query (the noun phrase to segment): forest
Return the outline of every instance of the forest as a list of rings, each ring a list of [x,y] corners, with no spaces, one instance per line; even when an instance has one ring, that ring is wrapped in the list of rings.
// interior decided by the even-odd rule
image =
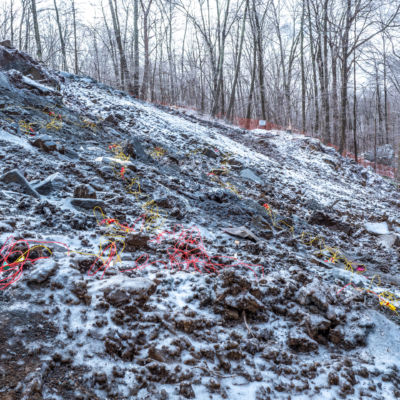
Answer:
[[[51,68],[89,76],[99,81],[128,92],[138,98],[155,103],[188,108],[235,123],[240,119],[264,120],[287,129],[297,130],[319,138],[325,143],[334,145],[340,152],[349,151],[357,158],[367,152],[371,161],[377,160],[377,148],[388,165],[395,166],[399,147],[400,47],[399,36],[400,2],[384,0],[105,0],[90,2],[75,0],[2,0],[0,12],[0,37],[10,40],[13,46],[35,57]]]
[[[244,400],[400,400],[400,0],[0,0],[0,400]]]

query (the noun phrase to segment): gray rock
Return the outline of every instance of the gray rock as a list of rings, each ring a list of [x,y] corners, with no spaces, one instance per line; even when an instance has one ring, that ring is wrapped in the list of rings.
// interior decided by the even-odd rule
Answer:
[[[314,351],[318,349],[318,343],[312,339],[307,335],[303,332],[300,331],[296,328],[292,328],[289,332],[287,342],[288,346],[294,350],[301,352],[309,352]]]
[[[242,226],[241,227],[227,228],[224,229],[224,233],[225,232],[231,235],[247,239],[250,239],[255,241],[259,241],[259,238],[248,229],[246,227]]]
[[[2,181],[6,183],[16,183],[20,185],[24,191],[26,193],[30,195],[39,199],[41,198],[40,195],[29,183],[18,170],[15,169],[3,175],[0,179]]]
[[[210,148],[208,148],[202,153],[206,156],[210,158],[217,159],[219,155],[219,154],[212,149]]]
[[[130,278],[124,277],[123,279],[119,276],[108,279],[102,284],[103,288],[101,289],[104,294],[104,298],[112,305],[116,307],[128,304],[132,301],[142,304],[146,302],[150,295],[154,293],[156,289],[156,285],[152,280],[145,278]]]
[[[254,172],[249,169],[245,169],[240,172],[240,176],[245,179],[249,179],[259,184],[262,184],[263,182]]]
[[[147,249],[149,248],[147,243],[150,239],[150,237],[149,236],[142,233],[132,233],[127,236],[127,237],[125,241],[125,247],[126,251],[130,251],[133,252],[139,249]]]
[[[399,236],[397,234],[391,233],[393,234],[388,234],[380,235],[377,242],[387,249],[393,248],[394,246],[398,246],[400,242]]]
[[[187,382],[181,382],[179,388],[179,394],[185,398],[188,399],[192,399],[196,398],[196,396],[191,384]]]
[[[243,293],[240,293],[234,296],[233,295],[229,295],[225,297],[224,302],[227,306],[234,308],[241,311],[243,310],[255,313],[259,310],[264,308],[264,305],[256,298],[251,294],[247,292]]]
[[[365,228],[369,233],[377,235],[384,235],[389,234],[389,228],[387,223],[385,222],[380,222],[376,223],[365,223]]]
[[[48,195],[55,190],[60,190],[65,186],[66,182],[65,178],[59,173],[58,172],[54,174],[53,174],[48,177],[43,181],[34,185],[34,189],[39,193],[43,195]]]
[[[50,259],[46,259],[45,261],[41,260],[40,264],[35,265],[35,269],[30,272],[29,275],[28,282],[33,283],[42,283],[47,280],[49,276],[53,274],[57,266],[57,265],[54,260]]]
[[[10,40],[5,40],[0,42],[0,46],[3,46],[7,48],[11,49],[13,48],[12,44]]]
[[[69,148],[65,148],[64,151],[64,155],[71,159],[77,159],[79,158],[79,154],[71,149]]]
[[[56,151],[57,147],[56,143],[53,141],[52,137],[46,134],[41,134],[37,136],[31,141],[32,145],[45,151],[46,152]]]
[[[103,122],[110,123],[114,125],[118,124],[119,120],[118,121],[117,117],[112,113],[110,114],[105,118]]]
[[[125,155],[130,156],[143,162],[147,163],[152,161],[151,157],[146,153],[138,138],[134,137],[131,141],[124,146],[123,151]]]
[[[76,187],[74,191],[74,198],[87,199],[97,199],[97,196],[95,191],[94,190],[94,189],[87,185],[80,185]]]
[[[10,91],[13,91],[12,87],[9,82],[7,75],[3,72],[0,71],[0,87],[4,89],[6,89]]]
[[[40,64],[27,54],[4,46],[0,46],[0,70],[9,70],[13,69],[18,71],[27,76],[31,76],[35,80],[40,81],[46,84],[49,84],[54,87],[58,86],[58,82],[48,74],[48,73]]]
[[[75,207],[86,209],[92,209],[97,206],[102,207],[106,206],[102,200],[87,198],[72,198],[74,199],[70,199],[71,204]]]

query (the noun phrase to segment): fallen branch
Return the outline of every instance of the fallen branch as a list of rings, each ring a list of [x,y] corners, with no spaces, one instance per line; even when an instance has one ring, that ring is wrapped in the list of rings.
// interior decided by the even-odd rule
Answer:
[[[242,315],[243,315],[243,319],[246,327],[248,331],[253,337],[254,339],[255,337],[253,333],[247,323],[245,310],[243,310]]]

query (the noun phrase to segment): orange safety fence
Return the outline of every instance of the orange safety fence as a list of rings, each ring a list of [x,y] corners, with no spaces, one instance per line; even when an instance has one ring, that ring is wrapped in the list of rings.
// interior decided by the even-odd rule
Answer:
[[[270,130],[288,130],[288,128],[265,120],[265,125],[260,125],[260,119],[242,118],[234,116],[230,123],[244,129],[248,130],[261,129],[269,131]],[[375,170],[377,174],[394,179],[396,176],[396,168],[387,165],[376,163],[366,160],[362,157],[358,157],[356,162],[365,167],[370,167]],[[195,111],[199,111],[192,107],[171,105],[167,103],[156,102],[153,104],[156,104],[177,109],[183,109]],[[311,137],[305,132],[294,128],[290,128],[291,133],[300,134]],[[344,151],[343,156],[355,160],[355,154],[348,151]],[[334,148],[338,151],[339,147],[331,143],[326,143],[327,146]],[[224,119],[224,115],[220,114],[216,118]],[[320,137],[312,136],[315,138],[322,141]]]
[[[288,130],[288,128],[266,121],[265,126],[260,126],[259,123],[260,120],[256,119],[250,119],[234,117],[233,124],[249,130],[255,129],[274,130]],[[375,170],[379,175],[388,177],[394,179],[396,175],[396,168],[384,164],[376,163],[372,162],[358,156],[356,161],[361,165],[365,167],[370,167]],[[346,150],[343,154],[344,157],[349,158],[355,160],[355,154]],[[291,133],[302,134],[308,137],[307,133],[297,129],[290,128]],[[334,148],[338,151],[339,147],[331,143],[326,143],[327,146]],[[321,138],[315,137],[316,138],[322,141]]]

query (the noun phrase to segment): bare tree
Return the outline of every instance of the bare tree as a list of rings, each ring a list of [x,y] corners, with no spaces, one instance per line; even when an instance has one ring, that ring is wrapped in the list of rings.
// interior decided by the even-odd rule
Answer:
[[[31,0],[31,8],[34,26],[35,37],[37,52],[37,56],[39,60],[42,60],[42,49],[40,35],[38,20],[38,18],[36,6],[36,0]]]

